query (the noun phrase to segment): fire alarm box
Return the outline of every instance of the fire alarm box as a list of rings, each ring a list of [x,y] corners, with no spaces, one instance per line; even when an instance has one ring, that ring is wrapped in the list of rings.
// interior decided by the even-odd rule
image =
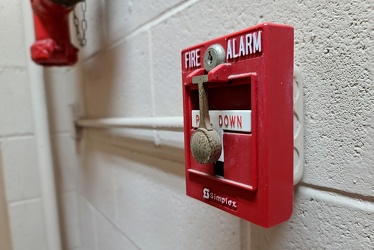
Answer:
[[[291,216],[293,204],[293,41],[293,27],[279,24],[264,23],[259,25],[184,49],[181,54],[184,118],[186,185],[187,195],[229,213],[264,227],[270,227],[287,220]]]

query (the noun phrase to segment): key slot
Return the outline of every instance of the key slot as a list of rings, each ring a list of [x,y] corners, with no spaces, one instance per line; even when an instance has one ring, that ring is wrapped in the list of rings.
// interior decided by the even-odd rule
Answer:
[[[224,162],[220,161],[216,161],[218,162],[215,162],[214,167],[214,172],[215,176],[219,177],[223,177],[224,179]]]

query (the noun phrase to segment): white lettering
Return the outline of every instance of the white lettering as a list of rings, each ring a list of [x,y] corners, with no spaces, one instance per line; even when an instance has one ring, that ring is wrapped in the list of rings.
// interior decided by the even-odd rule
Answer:
[[[200,60],[199,61],[200,57],[200,49],[197,49],[196,52],[196,65],[197,67],[201,66],[201,63],[199,62]]]
[[[237,208],[237,202],[236,201],[232,201],[232,206],[233,208]]]
[[[185,68],[187,69],[188,68],[189,56],[189,52],[186,52],[185,55]]]
[[[190,62],[190,66],[189,64],[190,68],[191,68],[195,66],[195,51],[194,50],[190,52],[191,54],[190,55],[191,59]]]
[[[232,47],[233,53],[233,58],[236,58],[240,55],[235,53],[236,45],[236,39],[233,39],[233,46],[232,44],[233,49]]]
[[[260,52],[262,52],[262,44],[261,35],[262,31],[257,31],[259,32],[249,33],[241,36],[237,38],[228,39],[227,42],[227,50],[226,59],[231,59],[245,56]],[[237,39],[239,39],[239,41],[237,44]]]
[[[261,33],[263,32],[259,31],[258,33],[257,40],[256,42],[256,35],[257,34],[253,33],[253,50],[255,54],[256,51],[261,52]]]
[[[252,46],[251,48],[252,40],[252,34],[247,34],[246,37],[246,55],[251,54],[252,54]]]
[[[231,42],[231,41],[232,40],[228,39],[227,46],[227,52],[226,59],[232,58]]]
[[[208,199],[209,199],[209,192],[210,190],[206,188],[204,188],[203,191],[203,198]]]
[[[185,52],[184,61],[185,59],[185,67],[186,69],[190,68],[197,67],[201,66],[200,57],[200,49],[196,49],[191,51]]]
[[[244,44],[244,40],[243,42],[244,37],[242,36],[240,36],[240,43],[239,52],[239,56],[243,56],[245,55]]]
[[[207,188],[203,188],[203,198],[206,200],[210,200],[208,201],[213,202],[229,208],[232,209],[236,210],[237,208],[237,201],[234,200],[229,197],[219,194],[216,193]]]

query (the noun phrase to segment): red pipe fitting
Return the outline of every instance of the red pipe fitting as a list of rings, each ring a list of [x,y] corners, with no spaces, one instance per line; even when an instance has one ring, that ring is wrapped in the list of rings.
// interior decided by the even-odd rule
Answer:
[[[64,66],[76,64],[78,49],[71,44],[69,26],[69,13],[73,10],[74,6],[67,7],[59,5],[50,0],[31,0],[31,3],[34,15],[33,14],[36,41],[34,43],[31,47],[31,56],[33,61],[38,64],[45,66]]]

